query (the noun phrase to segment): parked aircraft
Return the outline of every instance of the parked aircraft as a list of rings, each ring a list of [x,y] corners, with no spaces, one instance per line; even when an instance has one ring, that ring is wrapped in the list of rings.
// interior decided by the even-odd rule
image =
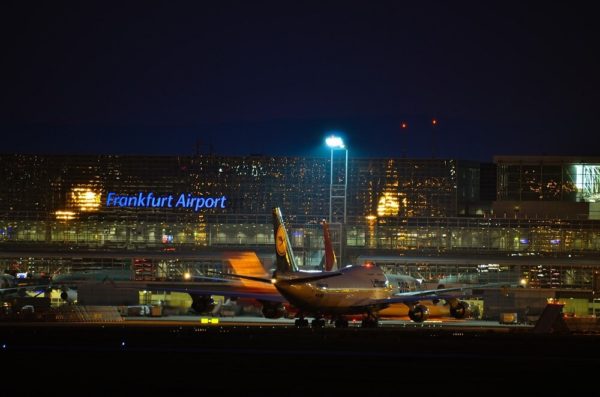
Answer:
[[[448,297],[444,301],[428,299],[401,302],[399,303],[393,303],[378,312],[379,318],[395,318],[408,316],[413,322],[422,322],[426,320],[431,316],[439,317],[442,316],[451,316],[458,319],[466,317],[468,310],[468,303],[460,300],[458,297]],[[386,278],[396,294],[415,292],[419,292],[421,283],[415,278],[409,275],[399,274],[386,274]],[[325,253],[325,270],[328,271],[338,266],[337,260],[330,236],[328,222],[322,221]]]
[[[443,293],[467,289],[462,287],[404,292],[397,292],[381,269],[373,264],[345,267],[332,272],[306,273],[298,269],[280,209],[275,207],[273,213],[276,259],[276,269],[271,278],[258,277],[239,274],[226,274],[231,277],[273,284],[282,297],[280,302],[287,301],[299,310],[296,326],[308,326],[306,315],[315,316],[312,326],[319,327],[325,325],[325,317],[331,318],[337,327],[347,327],[348,323],[345,314],[363,314],[362,327],[377,327],[378,312],[392,304],[399,303],[409,304],[425,299],[444,299]]]
[[[45,292],[48,288],[48,284],[34,284],[30,282],[25,281],[21,281],[15,277],[9,274],[0,274],[0,299],[5,299],[10,298],[21,297],[25,296],[27,291],[34,291],[38,293],[38,295]]]
[[[52,288],[61,290],[60,298],[65,301],[71,303],[76,301],[78,296],[77,287],[80,283],[99,282],[107,280],[118,281],[127,281],[132,280],[132,272],[128,269],[90,269],[64,273],[54,274],[51,281],[52,285]]]

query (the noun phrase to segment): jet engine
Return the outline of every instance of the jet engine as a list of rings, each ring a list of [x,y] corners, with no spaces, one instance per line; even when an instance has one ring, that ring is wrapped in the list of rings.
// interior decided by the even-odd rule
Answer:
[[[467,314],[469,307],[468,303],[464,301],[459,301],[454,307],[450,306],[450,312],[451,316],[457,319],[462,319],[463,317],[464,319]]]
[[[69,303],[74,303],[77,299],[78,293],[77,295],[77,290],[72,289],[68,288],[70,289],[64,289],[61,293],[60,295],[61,299]]]
[[[197,313],[204,313],[212,311],[215,307],[215,303],[211,296],[199,295],[191,295],[192,301],[191,308]]]
[[[429,315],[429,311],[427,307],[424,305],[419,304],[412,307],[414,308],[409,309],[408,315],[411,320],[415,322],[422,322],[428,319]]]
[[[286,312],[284,305],[281,303],[277,302],[261,301],[262,307],[262,312],[265,318],[273,319],[280,318],[284,316]]]

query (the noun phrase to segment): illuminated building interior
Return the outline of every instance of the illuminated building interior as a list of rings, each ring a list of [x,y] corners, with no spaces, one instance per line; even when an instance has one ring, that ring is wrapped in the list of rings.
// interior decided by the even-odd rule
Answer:
[[[209,155],[187,156],[72,156],[0,155],[0,177],[4,182],[0,188],[0,243],[5,254],[0,260],[0,268],[23,267],[49,271],[106,266],[84,253],[100,250],[120,258],[119,252],[140,252],[137,258],[149,257],[151,253],[170,253],[248,250],[257,252],[265,262],[272,253],[273,237],[271,207],[280,206],[289,225],[294,251],[301,266],[317,269],[323,254],[321,221],[327,218],[329,206],[329,158],[251,156],[233,157]],[[600,255],[600,222],[591,216],[560,219],[553,217],[527,217],[523,210],[506,215],[489,211],[478,216],[464,216],[466,207],[490,195],[481,193],[480,168],[478,164],[442,159],[351,159],[348,163],[347,221],[344,227],[345,263],[354,263],[360,256],[461,255],[536,257],[594,257]],[[599,194],[600,159],[573,162],[569,159],[553,158],[542,164],[538,158],[502,158],[497,159],[497,202],[514,202],[523,209],[529,201],[563,201],[570,203],[594,204]],[[456,267],[415,262],[411,265],[396,264],[397,268],[432,279],[470,274],[488,278],[514,275],[528,280],[530,286],[587,288],[591,286],[593,264],[575,265],[566,260],[549,266],[533,263],[520,266],[506,264],[485,272],[473,264]],[[107,192],[134,195],[148,191],[160,195],[176,195],[184,192],[199,196],[227,196],[226,208],[211,208],[197,212],[182,208],[148,208],[106,207]],[[200,274],[208,265],[199,261],[175,259],[168,261],[150,258],[152,278],[181,277],[186,268]],[[53,258],[23,257],[20,252],[55,251]],[[85,264],[70,257],[61,258],[60,252],[80,252]],[[131,255],[118,265],[134,266],[135,261]]]

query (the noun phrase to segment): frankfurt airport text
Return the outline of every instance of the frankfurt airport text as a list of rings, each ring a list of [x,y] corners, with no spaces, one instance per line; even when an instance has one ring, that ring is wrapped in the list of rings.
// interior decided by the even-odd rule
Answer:
[[[140,192],[136,195],[119,195],[114,192],[109,192],[107,196],[106,204],[107,208],[112,206],[141,208],[145,207],[150,208],[193,208],[197,213],[200,209],[221,208],[225,208],[226,195],[217,198],[211,197],[197,197],[182,192],[175,201],[174,195],[156,196],[151,192],[147,193]]]

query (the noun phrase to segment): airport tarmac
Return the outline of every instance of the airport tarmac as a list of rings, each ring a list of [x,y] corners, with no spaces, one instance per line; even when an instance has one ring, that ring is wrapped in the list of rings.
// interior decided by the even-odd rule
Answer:
[[[263,317],[243,316],[235,316],[219,317],[195,315],[176,315],[172,316],[152,317],[123,317],[124,322],[128,324],[145,325],[157,325],[166,324],[188,326],[186,325],[223,326],[249,326],[295,327],[293,319],[284,318],[274,319],[268,319]],[[533,328],[532,324],[502,324],[497,321],[489,321],[469,319],[455,319],[451,317],[428,320],[421,323],[416,323],[408,319],[379,319],[379,328],[414,329],[457,329],[484,330],[500,332],[522,332]],[[362,324],[358,316],[357,319],[349,322],[349,328],[360,328]],[[325,328],[333,328],[333,324],[327,323]]]
[[[287,396],[388,395],[408,392],[477,395],[499,391],[503,394],[544,393],[548,395],[574,395],[597,390],[588,373],[600,364],[600,337],[591,335],[534,334],[525,326],[510,326],[469,320],[416,324],[403,321],[384,321],[380,328],[295,328],[289,319],[270,320],[244,317],[223,317],[218,323],[202,324],[203,315],[182,317],[130,318],[118,323],[1,323],[0,328],[0,356],[4,390],[26,391],[69,390],[69,394],[104,395],[117,392],[157,395],[175,395],[180,392],[192,392],[198,395]]]

